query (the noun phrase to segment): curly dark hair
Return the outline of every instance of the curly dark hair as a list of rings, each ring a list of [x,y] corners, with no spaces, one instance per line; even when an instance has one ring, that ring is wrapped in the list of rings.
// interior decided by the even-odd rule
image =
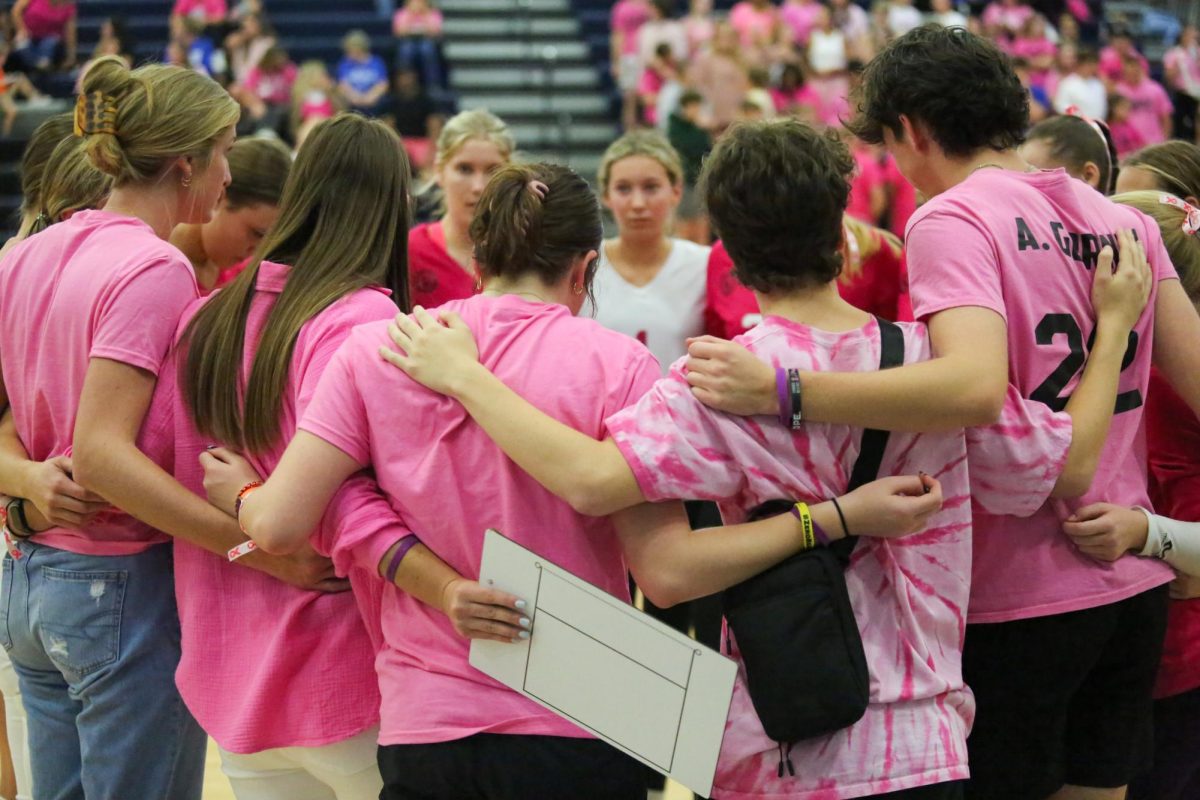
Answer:
[[[786,292],[825,284],[837,278],[842,268],[842,220],[850,192],[849,180],[856,164],[848,150],[834,132],[820,133],[796,120],[789,118],[734,125],[721,139],[705,162],[700,182],[713,225],[734,262],[736,278],[747,287],[765,293]]]
[[[902,137],[901,114],[924,124],[935,142],[951,157],[966,157],[983,148],[1006,150],[1020,145],[1029,126],[1029,99],[1008,58],[987,40],[962,29],[925,25],[909,32],[892,42],[867,64],[854,99],[856,114],[846,127],[868,143],[881,144],[885,128]]]

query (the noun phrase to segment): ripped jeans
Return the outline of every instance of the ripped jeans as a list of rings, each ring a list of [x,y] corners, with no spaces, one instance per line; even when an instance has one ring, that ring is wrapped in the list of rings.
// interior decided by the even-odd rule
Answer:
[[[30,542],[20,542],[21,559],[4,554],[0,601],[0,642],[8,652],[18,675],[27,712],[34,795],[39,800],[114,800],[130,798],[200,800],[206,739],[179,696],[173,679],[180,655],[180,637],[174,590],[171,544],[162,544],[131,556],[84,556]]]

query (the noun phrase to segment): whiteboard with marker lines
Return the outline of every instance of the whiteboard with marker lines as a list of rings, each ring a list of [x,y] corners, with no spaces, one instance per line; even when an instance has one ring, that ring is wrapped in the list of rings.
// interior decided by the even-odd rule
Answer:
[[[528,643],[512,644],[473,640],[469,663],[481,671],[705,797],[710,795],[736,673],[735,663],[532,552],[491,529],[486,533],[479,581],[527,600],[533,633]]]

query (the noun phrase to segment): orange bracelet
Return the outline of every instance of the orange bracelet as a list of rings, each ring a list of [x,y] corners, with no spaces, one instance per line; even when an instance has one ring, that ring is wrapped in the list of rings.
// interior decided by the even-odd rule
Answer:
[[[238,520],[239,526],[243,533],[249,535],[242,524],[240,518],[240,512],[245,499],[254,491],[262,487],[263,485],[262,481],[252,481],[243,487],[239,492],[235,500],[235,516]]]

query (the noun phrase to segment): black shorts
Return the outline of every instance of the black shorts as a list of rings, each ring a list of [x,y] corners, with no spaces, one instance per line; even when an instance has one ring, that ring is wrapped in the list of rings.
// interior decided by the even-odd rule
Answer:
[[[432,744],[379,746],[378,759],[384,785],[379,800],[532,800],[536,798],[578,798],[582,800],[645,800],[646,792],[642,765],[603,742],[593,739],[542,736],[479,734],[459,740]]]
[[[964,792],[967,800],[1043,800],[1065,784],[1097,788],[1123,787],[1150,764],[1153,742],[1152,692],[1165,634],[1168,595],[1165,585],[1122,601],[1086,610],[1003,623],[967,625],[963,659],[964,679],[977,698],[977,716],[968,743],[971,777]]]

